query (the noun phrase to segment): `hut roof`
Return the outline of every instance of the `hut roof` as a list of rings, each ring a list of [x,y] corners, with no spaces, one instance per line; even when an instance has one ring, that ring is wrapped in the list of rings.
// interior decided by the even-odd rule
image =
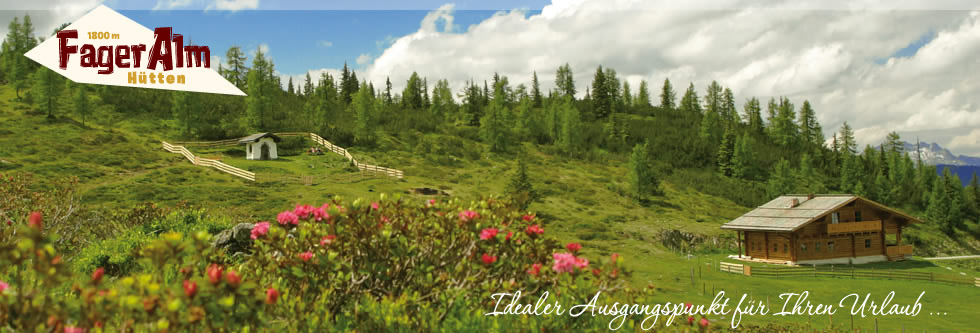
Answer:
[[[843,206],[857,200],[861,201],[881,210],[897,215],[915,223],[922,222],[917,218],[881,204],[855,195],[845,194],[833,195],[786,195],[778,197],[723,225],[721,229],[740,230],[783,231],[794,231],[809,223],[819,219]],[[794,199],[798,202],[794,207],[793,203]]]
[[[256,142],[263,138],[268,137],[272,138],[276,142],[280,142],[282,139],[274,134],[266,132],[264,133],[259,133],[250,135],[242,138],[238,140],[238,144],[245,144],[249,143]]]

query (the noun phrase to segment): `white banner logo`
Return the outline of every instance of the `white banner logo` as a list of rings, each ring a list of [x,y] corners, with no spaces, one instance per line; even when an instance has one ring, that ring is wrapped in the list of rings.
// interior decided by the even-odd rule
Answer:
[[[207,46],[190,45],[181,34],[175,33],[171,27],[161,27],[151,30],[105,6],[101,5],[25,54],[29,58],[75,82],[134,87],[225,94],[245,96],[243,92],[212,69],[211,52]]]

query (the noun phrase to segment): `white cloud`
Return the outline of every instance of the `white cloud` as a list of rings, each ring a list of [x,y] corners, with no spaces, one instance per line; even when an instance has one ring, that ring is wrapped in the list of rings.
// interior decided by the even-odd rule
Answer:
[[[327,48],[333,46],[333,43],[329,41],[323,40],[317,42],[317,45],[322,47]]]
[[[258,45],[258,50],[265,54],[268,54],[270,50],[269,45],[266,43],[262,43]]]
[[[153,10],[169,10],[177,8],[182,8],[187,7],[193,3],[193,0],[158,0],[156,4],[153,8]]]
[[[964,150],[971,153],[980,153],[980,129],[974,129],[966,135],[960,135],[953,138],[947,148],[952,149]]]
[[[356,59],[356,63],[359,65],[363,65],[368,63],[372,60],[372,56],[367,53],[366,53],[359,55]]]
[[[739,102],[753,96],[767,99],[773,96],[789,96],[798,107],[807,98],[817,111],[828,138],[845,120],[854,127],[860,145],[876,143],[894,129],[911,141],[914,135],[927,134],[920,139],[948,144],[952,138],[980,125],[980,81],[974,73],[980,72],[980,16],[975,12],[951,11],[883,10],[872,4],[839,6],[872,10],[789,10],[752,8],[747,2],[733,1],[724,6],[731,10],[671,10],[670,3],[663,6],[626,0],[555,0],[539,14],[530,16],[519,10],[499,13],[461,32],[453,28],[453,5],[443,6],[427,15],[416,32],[396,38],[363,70],[366,79],[382,83],[388,75],[398,90],[413,71],[432,79],[446,78],[457,91],[469,79],[483,80],[496,72],[508,76],[513,84],[530,82],[530,73],[536,70],[544,90],[553,87],[554,70],[566,61],[573,67],[578,91],[583,94],[597,66],[612,67],[635,88],[640,78],[649,81],[654,91],[667,76],[681,92],[693,81],[701,96],[711,79],[733,89]],[[891,58],[892,54],[929,33],[937,36],[908,58]],[[797,3],[785,1],[770,6],[797,8]],[[911,3],[909,8],[926,8],[928,4]],[[821,3],[810,3],[801,7],[820,7]]]
[[[215,0],[214,2],[206,7],[206,10],[216,9],[219,10],[236,11],[248,9],[254,9],[258,8],[259,0]]]

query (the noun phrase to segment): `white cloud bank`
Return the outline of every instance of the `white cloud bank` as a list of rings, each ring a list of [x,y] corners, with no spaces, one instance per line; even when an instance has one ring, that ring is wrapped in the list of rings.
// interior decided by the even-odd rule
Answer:
[[[622,0],[555,0],[539,14],[529,16],[520,11],[501,12],[460,32],[453,24],[453,5],[446,5],[427,15],[416,32],[399,37],[364,68],[364,78],[382,83],[388,75],[398,90],[413,70],[431,79],[446,78],[457,91],[469,79],[483,80],[496,72],[510,77],[512,83],[526,83],[535,69],[545,90],[553,86],[554,70],[566,61],[572,65],[578,90],[583,92],[598,64],[614,68],[636,88],[640,79],[648,80],[655,91],[667,76],[680,91],[693,81],[701,95],[711,79],[733,89],[739,101],[752,97],[788,96],[800,105],[805,98],[813,104],[828,136],[844,121],[851,123],[861,144],[880,142],[886,133],[894,129],[911,141],[916,137],[949,145],[955,136],[961,136],[980,125],[980,78],[980,15],[974,11],[872,10],[799,10],[746,8],[735,1],[730,10],[661,10],[653,3]],[[936,36],[909,58],[892,58],[893,53],[931,33]],[[980,142],[957,140],[957,148],[963,153],[980,154]],[[773,7],[792,6],[788,1]]]

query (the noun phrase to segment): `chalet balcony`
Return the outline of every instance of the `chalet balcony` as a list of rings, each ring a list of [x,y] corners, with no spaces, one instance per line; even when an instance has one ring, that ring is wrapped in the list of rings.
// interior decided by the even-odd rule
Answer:
[[[882,221],[878,220],[872,220],[874,221],[852,222],[843,222],[835,224],[827,224],[827,233],[830,234],[855,233],[881,231]]]

